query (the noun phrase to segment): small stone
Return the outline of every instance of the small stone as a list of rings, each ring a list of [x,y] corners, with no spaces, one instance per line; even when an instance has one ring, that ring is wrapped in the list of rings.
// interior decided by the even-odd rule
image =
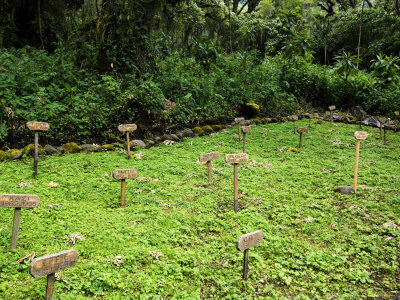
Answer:
[[[173,141],[178,142],[179,140],[178,136],[174,134],[164,134],[161,138],[162,141],[168,140],[172,140]]]
[[[195,133],[190,129],[186,129],[182,131],[182,136],[185,137],[194,137],[195,135]]]
[[[334,189],[334,191],[342,194],[351,194],[355,193],[355,191],[352,187],[348,186],[341,185],[343,186],[339,186]]]
[[[154,138],[155,143],[158,144],[161,142],[161,138],[157,136],[157,137]]]
[[[59,153],[64,153],[64,148],[62,146],[59,146],[55,147]]]
[[[85,144],[81,146],[83,150],[87,151],[88,152],[98,152],[100,150],[100,146],[96,144]]]
[[[155,142],[152,140],[146,140],[144,141],[146,145],[146,148],[149,148],[155,145]]]
[[[22,156],[22,152],[20,150],[16,149],[11,149],[9,152],[9,156],[11,160],[15,160],[21,158]]]
[[[381,124],[380,123],[377,119],[376,117],[370,117],[361,122],[364,124],[364,125],[377,127],[379,128]]]
[[[358,119],[356,120],[360,120],[366,116],[366,112],[363,110],[361,106],[354,106],[356,107],[352,107],[350,110],[351,115],[355,116]]]
[[[146,146],[146,144],[141,140],[132,140],[130,143],[130,147],[134,147],[145,148]]]
[[[49,155],[51,155],[55,154],[59,152],[56,148],[50,145],[46,145],[44,148],[45,153]]]

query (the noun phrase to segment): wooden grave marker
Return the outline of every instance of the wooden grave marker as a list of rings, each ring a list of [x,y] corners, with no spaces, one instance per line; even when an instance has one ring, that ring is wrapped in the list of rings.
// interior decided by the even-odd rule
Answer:
[[[32,208],[37,207],[40,203],[40,198],[36,195],[14,194],[2,194],[0,197],[0,207],[11,208],[15,208],[14,212],[14,216],[12,234],[11,244],[10,248],[15,249],[17,245],[17,240],[18,234],[19,224],[21,213],[21,208]]]
[[[64,251],[54,254],[49,255],[34,259],[30,265],[29,270],[30,275],[35,278],[41,277],[47,275],[46,298],[44,299],[49,300],[53,299],[55,277],[55,273],[71,267],[75,265],[78,259],[78,254],[75,250],[71,249],[70,250]]]
[[[236,243],[236,248],[240,251],[244,251],[243,270],[243,280],[247,281],[248,269],[248,265],[249,249],[260,244],[262,242],[263,238],[263,231],[259,230],[240,236],[238,239]]]
[[[251,132],[251,127],[250,125],[248,126],[242,126],[243,138],[243,153],[245,153],[246,136],[246,132],[247,133]]]
[[[336,106],[332,105],[334,106],[329,106],[330,114],[330,121],[333,122],[333,111],[336,110]]]
[[[302,139],[303,133],[308,132],[308,127],[299,127],[297,130],[297,131],[300,135],[299,140],[299,148],[303,147],[302,146]]]
[[[379,126],[380,132],[380,139],[382,139],[382,128],[386,127],[384,126],[386,122],[386,118],[385,117],[381,117],[378,119],[380,123],[380,128]]]
[[[125,132],[126,134],[127,144],[127,148],[128,160],[131,159],[130,150],[129,132],[137,130],[137,125],[135,124],[123,124],[118,126],[118,130],[121,132]]]
[[[115,170],[114,170],[112,175],[114,179],[119,180],[121,180],[121,207],[124,207],[125,205],[125,180],[128,179],[133,179],[137,177],[138,173],[136,169],[117,169]]]
[[[226,154],[225,159],[226,163],[230,163],[234,165],[234,209],[235,213],[238,212],[238,164],[240,163],[244,163],[248,161],[248,155],[244,153],[239,153],[241,154]]]
[[[296,115],[292,115],[291,118],[293,122],[293,131],[295,135],[296,133],[296,127],[295,122],[298,121],[298,116]]]
[[[211,185],[212,181],[212,174],[211,161],[214,160],[219,159],[220,157],[220,153],[218,152],[212,152],[208,153],[202,154],[199,156],[199,161],[201,162],[205,162],[207,163],[208,173],[209,182]]]
[[[35,122],[31,121],[26,123],[26,125],[30,130],[34,131],[34,177],[36,178],[38,175],[38,154],[39,136],[39,131],[48,131],[50,127],[48,123],[46,122]]]
[[[243,117],[238,117],[234,119],[234,121],[237,125],[238,123],[238,134],[239,138],[238,139],[240,143],[241,140],[241,133],[240,126],[243,121],[245,121],[245,118]]]
[[[360,141],[362,140],[366,140],[368,133],[363,131],[358,131],[354,133],[354,137],[356,138],[356,151],[355,160],[354,177],[353,188],[355,192],[357,189],[357,179],[358,167],[359,155]]]

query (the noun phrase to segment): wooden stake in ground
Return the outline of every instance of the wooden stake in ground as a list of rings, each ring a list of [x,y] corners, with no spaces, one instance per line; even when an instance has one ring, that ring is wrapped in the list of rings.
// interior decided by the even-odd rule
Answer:
[[[12,234],[11,244],[10,248],[15,249],[17,245],[17,240],[18,234],[19,224],[21,213],[21,208],[33,208],[38,206],[40,202],[39,196],[35,195],[13,194],[2,194],[0,197],[0,207],[15,208],[14,215]]]
[[[311,120],[314,116],[315,115],[311,114],[309,116],[309,128],[311,128]]]
[[[248,273],[248,264],[249,248],[251,248],[258,245],[262,242],[263,238],[263,231],[259,230],[240,236],[238,239],[236,243],[236,248],[240,251],[244,251],[243,270],[243,277],[242,275],[243,280],[247,281]]]
[[[238,139],[240,143],[241,140],[241,132],[240,128],[241,122],[245,121],[245,118],[243,117],[237,117],[239,118],[235,118],[234,120],[237,125],[238,123],[238,137],[239,135]]]
[[[234,209],[235,213],[238,212],[238,163],[244,163],[248,161],[248,155],[244,153],[239,153],[241,154],[226,154],[225,159],[226,163],[230,163],[233,164],[234,168]]]
[[[49,255],[34,259],[30,265],[29,269],[30,275],[36,278],[41,277],[47,275],[46,300],[50,300],[53,299],[55,277],[55,273],[60,271],[71,267],[75,265],[78,259],[78,254],[74,249],[69,250],[50,255]]]
[[[336,106],[329,106],[330,114],[330,121],[333,122],[333,112],[336,108]]]
[[[45,131],[49,130],[50,127],[48,123],[44,122],[34,122],[30,121],[32,122],[27,122],[26,126],[31,130],[34,131],[34,177],[36,178],[38,175],[38,154],[39,136],[39,131]]]
[[[220,153],[218,152],[211,152],[209,153],[201,154],[199,158],[200,163],[201,162],[205,162],[207,163],[208,173],[209,182],[211,185],[212,181],[212,174],[211,161],[214,160],[219,159],[220,157]]]
[[[360,140],[366,140],[368,133],[363,131],[358,131],[356,132],[355,132],[354,136],[356,139],[356,149],[355,164],[354,175],[354,179],[353,188],[355,192],[357,189],[357,180],[358,166],[359,156]]]
[[[297,131],[300,135],[299,140],[299,147],[297,148],[301,148],[302,146],[302,139],[303,133],[308,132],[308,127],[301,127],[297,129]]]
[[[381,117],[379,118],[380,126],[380,139],[382,139],[382,130],[384,126],[385,122],[386,124],[386,119],[385,117]]]
[[[243,138],[243,153],[245,153],[246,137],[246,133],[252,132],[251,131],[251,126],[242,126]]]
[[[133,179],[137,177],[138,173],[136,169],[118,169],[113,171],[113,178],[117,180],[121,180],[121,207],[124,207],[125,205],[125,180],[128,179]]]
[[[299,120],[298,119],[298,116],[296,115],[292,115],[291,118],[293,122],[293,131],[295,135],[296,133],[296,128],[295,121]]]
[[[130,152],[130,148],[129,133],[130,131],[134,131],[137,129],[137,125],[135,124],[123,124],[118,126],[118,130],[126,133],[127,144],[127,148],[128,160],[131,159]]]

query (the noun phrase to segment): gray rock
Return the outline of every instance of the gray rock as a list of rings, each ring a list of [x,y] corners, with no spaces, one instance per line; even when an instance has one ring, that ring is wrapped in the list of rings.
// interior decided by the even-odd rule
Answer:
[[[339,122],[343,120],[343,116],[342,116],[338,114],[336,114],[334,113],[332,117],[334,122]]]
[[[183,135],[181,131],[177,132],[176,134],[180,140],[181,139],[183,138]]]
[[[84,151],[91,152],[98,152],[100,150],[100,146],[96,144],[85,144],[81,146]]]
[[[252,123],[251,122],[250,120],[245,120],[240,123],[242,126],[248,126]]]
[[[365,125],[369,126],[380,127],[380,123],[377,119],[376,117],[370,117],[361,122]]]
[[[359,120],[363,119],[366,115],[366,113],[362,108],[361,106],[357,106],[350,108],[350,111],[351,115],[355,116],[358,120]]]
[[[355,191],[352,187],[348,186],[341,185],[343,186],[339,186],[334,189],[334,191],[342,194],[351,194],[355,193]]]
[[[49,155],[53,155],[54,154],[59,153],[59,150],[58,150],[54,147],[50,145],[46,145],[44,148],[45,153]]]
[[[195,137],[195,136],[194,132],[190,129],[184,129],[182,132],[182,136],[185,137]]]
[[[60,153],[64,153],[64,148],[62,146],[58,146],[56,147],[55,147],[58,151]]]
[[[149,148],[155,145],[155,142],[152,140],[147,140],[145,141],[146,143],[146,148]]]
[[[19,151],[13,151],[13,153],[10,152],[10,158],[11,160],[15,160],[21,158],[23,154],[22,153],[22,152],[18,150]]]
[[[169,140],[175,141],[176,142],[180,141],[180,140],[177,135],[173,134],[164,134],[161,138],[162,141]]]
[[[154,138],[154,142],[157,144],[161,143],[161,138],[157,136],[157,137]]]
[[[130,147],[133,148],[133,147],[146,148],[146,144],[141,140],[132,140],[130,143]]]

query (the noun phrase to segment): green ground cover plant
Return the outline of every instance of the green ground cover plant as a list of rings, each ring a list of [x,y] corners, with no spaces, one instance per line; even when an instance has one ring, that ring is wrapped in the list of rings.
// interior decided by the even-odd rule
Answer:
[[[38,299],[44,297],[46,278],[34,279],[28,274],[29,259],[15,263],[32,252],[36,257],[73,248],[80,254],[77,265],[60,273],[55,292],[55,299],[161,299],[165,298],[192,299],[206,298],[247,299],[262,297],[269,299],[354,299],[369,298],[390,299],[399,292],[399,250],[400,176],[398,171],[400,135],[388,131],[387,146],[379,138],[379,129],[362,128],[371,135],[361,145],[357,195],[344,195],[332,192],[335,186],[352,184],[355,148],[354,133],[359,126],[324,122],[319,126],[314,119],[308,133],[303,135],[303,147],[296,150],[300,136],[293,134],[292,122],[257,125],[246,137],[250,161],[239,168],[239,213],[233,213],[233,168],[221,159],[213,161],[213,185],[208,184],[206,166],[197,162],[199,154],[218,150],[222,155],[241,152],[242,146],[236,135],[236,127],[206,136],[190,139],[169,146],[163,145],[135,152],[130,162],[119,148],[113,152],[81,153],[41,157],[38,179],[32,177],[33,160],[27,156],[23,161],[0,162],[0,193],[38,194],[42,202],[36,209],[22,209],[17,250],[10,250],[13,209],[0,208],[0,299]],[[250,251],[249,280],[243,283],[241,276],[243,254],[235,249],[237,236],[259,229],[264,232],[264,242]],[[141,180],[126,180],[126,209],[120,208],[120,182],[111,178],[112,170],[122,168],[137,168]],[[308,119],[295,122],[297,126],[308,126]],[[52,180],[56,187],[47,186]]]

